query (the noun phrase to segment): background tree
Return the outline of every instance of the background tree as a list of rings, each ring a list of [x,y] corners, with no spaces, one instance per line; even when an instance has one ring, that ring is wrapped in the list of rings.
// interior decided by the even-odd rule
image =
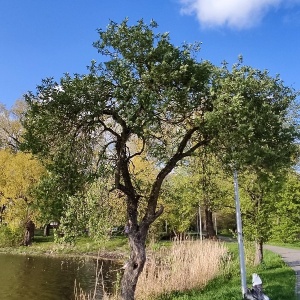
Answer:
[[[111,193],[108,189],[107,178],[100,178],[93,183],[85,194],[80,194],[69,197],[64,203],[63,211],[60,220],[60,231],[64,234],[58,241],[71,243],[75,242],[76,237],[89,235],[88,236],[96,241],[103,241],[110,238],[112,234],[112,228],[121,224],[125,224],[126,220],[125,218],[126,212],[123,204],[124,200],[117,191]]]
[[[204,150],[197,152],[195,155],[188,159],[169,176],[164,185],[161,199],[166,211],[160,219],[168,224],[168,229],[175,231],[175,234],[184,234],[187,230],[199,228],[199,204],[201,208],[202,214],[203,230],[206,230],[207,237],[212,238],[216,237],[215,224],[215,219],[213,213],[218,212],[218,216],[222,221],[223,226],[232,220],[228,217],[234,213],[232,180],[224,173],[220,164],[212,154],[203,155]],[[236,227],[231,223],[230,228]],[[161,225],[161,232],[164,227]]]
[[[193,226],[195,227],[197,217],[199,200],[200,195],[196,193],[192,177],[190,175],[184,167],[182,167],[177,169],[175,173],[166,180],[161,197],[161,202],[165,209],[161,221],[165,224],[167,224],[166,234],[172,233],[177,238],[182,238],[189,229]],[[164,227],[162,223],[159,231],[163,231]]]
[[[23,133],[23,127],[21,123],[24,113],[26,109],[26,104],[24,100],[17,100],[9,111],[4,105],[0,104],[0,148],[8,148],[14,151],[18,151],[21,141],[21,137]]]
[[[232,188],[228,186],[228,179],[222,168],[222,166],[216,155],[210,151],[209,146],[198,151],[191,161],[191,166],[189,166],[193,183],[201,200],[200,201],[201,205],[204,209],[205,217],[205,221],[206,237],[212,239],[216,237],[216,232],[213,217],[213,212],[220,211],[224,208],[231,205],[232,207],[232,199],[233,197]]]
[[[259,173],[253,170],[241,174],[240,179],[241,195],[244,232],[245,237],[247,240],[255,242],[255,252],[254,263],[255,265],[260,264],[263,260],[263,244],[270,239],[272,226],[272,219],[276,204],[276,199],[275,195],[279,193],[284,179],[284,172],[271,173],[260,171]]]
[[[44,172],[44,169],[39,161],[35,160],[31,155],[20,152],[14,153],[7,149],[8,150],[0,150],[0,207],[5,207],[1,215],[2,223],[4,223],[13,231],[18,231],[24,233],[25,224],[29,221],[34,221],[38,218],[37,213],[32,204],[34,200],[32,192],[34,187],[38,182]]]
[[[272,239],[282,242],[287,243],[291,243],[299,240],[300,234],[299,224],[300,220],[299,214],[300,204],[300,186],[299,175],[297,171],[290,169],[285,179],[282,183],[281,188],[277,193],[272,195],[273,200],[275,204],[274,209],[272,213],[273,220],[272,225]]]
[[[299,135],[298,128],[298,119],[295,113],[295,105],[298,94],[292,89],[285,86],[278,76],[274,78],[269,75],[268,71],[261,71],[248,66],[244,66],[238,63],[229,71],[226,64],[214,73],[211,95],[214,100],[214,110],[208,114],[208,121],[215,130],[215,137],[210,146],[214,147],[225,167],[232,174],[233,170],[243,170],[248,169],[256,178],[255,185],[248,189],[249,194],[252,199],[252,209],[253,216],[252,221],[256,221],[256,231],[252,231],[252,238],[256,240],[260,250],[256,253],[262,255],[263,242],[268,235],[268,228],[262,225],[266,212],[270,211],[267,201],[263,207],[266,189],[270,189],[267,185],[267,181],[263,179],[266,174],[270,174],[269,179],[282,169],[291,166],[297,153],[296,141]]]

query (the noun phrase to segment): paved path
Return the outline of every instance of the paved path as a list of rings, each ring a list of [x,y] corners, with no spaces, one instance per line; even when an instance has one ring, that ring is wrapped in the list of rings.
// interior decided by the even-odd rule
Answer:
[[[264,248],[280,255],[287,264],[295,271],[296,275],[296,291],[297,299],[300,299],[300,250],[294,249],[286,249],[288,248],[274,246],[266,245]]]

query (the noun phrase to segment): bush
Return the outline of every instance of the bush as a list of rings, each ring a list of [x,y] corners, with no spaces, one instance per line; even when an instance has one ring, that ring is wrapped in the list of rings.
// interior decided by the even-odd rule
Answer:
[[[24,231],[20,228],[14,229],[9,228],[11,227],[1,225],[0,228],[0,247],[11,247],[18,246],[22,243]]]

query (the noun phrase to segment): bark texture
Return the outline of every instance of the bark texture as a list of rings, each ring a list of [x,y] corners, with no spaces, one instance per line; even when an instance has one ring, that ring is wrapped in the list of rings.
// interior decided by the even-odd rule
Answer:
[[[205,216],[206,224],[207,238],[212,239],[216,238],[216,233],[214,228],[213,219],[213,215],[212,211],[208,208],[205,208]]]
[[[257,265],[261,264],[263,261],[263,241],[260,239],[255,242],[255,257],[254,264]]]
[[[133,233],[129,233],[129,239],[131,250],[130,257],[125,266],[124,272],[121,283],[121,299],[126,300],[134,300],[134,296],[139,276],[142,271],[146,261],[146,257],[145,242],[146,236],[141,234],[142,233],[138,231]]]
[[[23,244],[26,246],[27,246],[31,245],[34,237],[35,225],[32,220],[31,222],[31,220],[27,222],[25,226],[25,231],[24,240]]]

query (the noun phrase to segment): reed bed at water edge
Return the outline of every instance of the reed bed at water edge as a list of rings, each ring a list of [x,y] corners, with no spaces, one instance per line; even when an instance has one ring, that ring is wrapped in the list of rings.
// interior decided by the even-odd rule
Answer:
[[[166,294],[176,291],[185,291],[197,288],[202,288],[212,279],[219,275],[220,269],[224,267],[224,263],[228,263],[226,259],[228,250],[224,244],[219,242],[206,240],[208,241],[184,241],[174,242],[171,247],[163,247],[155,251],[148,251],[148,257],[144,269],[139,278],[135,294],[137,300],[154,299],[159,295]],[[95,291],[91,292],[90,294],[86,294],[82,291],[77,290],[75,300],[96,300]],[[102,290],[103,299],[108,300],[114,300],[118,299],[118,295],[108,295]],[[102,285],[98,283],[98,288]]]
[[[226,255],[227,249],[223,243],[212,241],[183,241],[179,242],[174,242],[170,248],[164,248],[150,254],[143,271],[139,279],[136,291],[136,299],[148,299],[154,296],[167,293],[174,291],[183,291],[203,287],[212,279],[218,275],[223,259]]]

